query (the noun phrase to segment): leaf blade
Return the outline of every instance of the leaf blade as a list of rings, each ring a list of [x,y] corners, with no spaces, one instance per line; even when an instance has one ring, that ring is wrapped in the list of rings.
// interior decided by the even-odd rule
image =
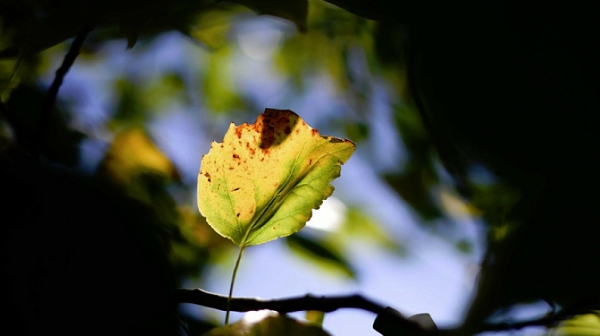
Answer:
[[[310,218],[312,213],[334,190],[330,182],[340,176],[341,166],[350,158],[356,146],[349,140],[320,135],[317,130],[310,127],[296,114],[289,110],[266,109],[251,126],[246,123],[239,126],[231,124],[221,143],[213,142],[209,153],[202,158],[202,164],[198,177],[198,204],[200,211],[214,230],[239,246],[258,245],[277,238],[287,236],[301,229]]]

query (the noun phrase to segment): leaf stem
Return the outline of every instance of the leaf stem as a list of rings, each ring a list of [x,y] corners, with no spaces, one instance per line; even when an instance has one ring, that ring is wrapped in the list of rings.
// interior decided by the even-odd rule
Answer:
[[[230,285],[230,288],[227,301],[227,307],[225,321],[225,325],[227,326],[229,322],[229,319],[231,307],[231,303],[234,285],[237,273],[240,263],[245,248],[246,247],[242,244],[239,249],[239,251],[237,259],[234,268]]]

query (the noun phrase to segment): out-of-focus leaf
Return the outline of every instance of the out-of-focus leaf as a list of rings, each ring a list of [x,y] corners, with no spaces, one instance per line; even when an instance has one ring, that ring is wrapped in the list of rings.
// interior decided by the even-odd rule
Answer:
[[[244,105],[235,81],[232,75],[232,63],[230,63],[232,48],[224,47],[212,52],[209,57],[206,67],[206,71],[202,85],[202,90],[205,103],[211,112],[230,112],[240,108]]]
[[[69,124],[69,116],[59,109],[60,105],[51,110],[45,125],[41,125],[43,103],[46,98],[44,93],[37,88],[22,84],[11,93],[10,98],[6,105],[7,118],[17,139],[17,142],[27,150],[46,157],[51,160],[71,167],[77,165],[79,158],[79,143],[84,137],[82,133],[71,128]],[[44,128],[43,134],[37,137],[40,127]]]
[[[189,103],[190,100],[186,93],[185,88],[186,90],[184,79],[179,72],[170,72],[165,74],[157,81],[153,81],[148,89],[144,94],[145,97],[148,101],[148,105],[152,106],[156,110],[166,110],[171,102],[175,100],[185,103]]]
[[[127,38],[128,47],[133,47],[141,36],[152,36],[171,30],[177,30],[189,33],[196,20],[201,14],[215,9],[226,10],[232,9],[232,3],[210,0],[200,0],[196,1],[178,0],[167,2],[160,0],[87,1],[84,6],[79,0],[65,0],[58,2],[39,0],[31,1],[3,1],[0,5],[0,21],[4,29],[0,32],[0,41],[3,42],[0,51],[0,58],[15,57],[22,55],[31,55],[44,50],[75,36],[84,26],[93,24],[99,29],[108,29],[117,32],[105,36],[105,38]],[[234,2],[264,14],[274,15],[294,22],[301,30],[305,30],[308,7],[307,0],[298,0],[283,2],[272,0],[239,0]]]
[[[388,183],[423,219],[428,220],[439,218],[442,214],[432,195],[431,189],[436,181],[427,170],[417,169],[417,167],[408,167],[408,169],[401,173],[385,175],[385,179]]]
[[[280,50],[275,59],[277,67],[284,73],[292,77],[297,85],[302,88],[303,79],[308,73],[324,71],[330,75],[335,83],[341,88],[347,88],[348,86],[342,49],[345,47],[338,40],[334,41],[326,36],[321,32],[312,30],[304,34],[300,34],[292,36],[283,43]]]
[[[449,214],[454,217],[464,217],[481,216],[481,211],[476,208],[471,202],[467,202],[461,198],[454,192],[446,187],[447,188],[439,188],[438,196],[440,203],[442,209]]]
[[[325,313],[321,311],[309,310],[311,311],[306,311],[305,317],[307,321],[308,321],[317,325],[322,326],[324,320],[325,314]]]
[[[364,240],[371,241],[385,248],[390,251],[397,253],[403,253],[404,251],[403,247],[398,238],[390,236],[390,234],[384,231],[380,224],[366,214],[360,209],[356,207],[349,207],[346,216],[344,224],[344,233]]]
[[[406,9],[406,4],[404,3],[410,4],[410,2],[401,2],[381,0],[327,0],[327,2],[334,4],[350,12],[360,16],[374,20],[384,19],[392,11],[397,12],[398,16],[406,14],[401,12],[403,11],[398,12],[398,9]],[[397,8],[396,3],[402,3],[404,8]]]
[[[232,1],[243,5],[256,11],[261,14],[266,14],[276,16],[290,21],[296,24],[296,25],[300,31],[306,31],[307,27],[308,5],[308,0],[302,0],[281,1],[277,0],[232,0]]]
[[[297,34],[289,36],[281,45],[275,59],[276,65],[284,75],[291,77],[298,88],[303,89],[306,79],[313,75],[319,76],[326,74],[340,92],[348,95],[358,103],[369,95],[371,85],[366,83],[369,69],[359,68],[365,66],[371,67],[373,58],[373,35],[374,23],[351,14],[341,9],[323,2],[313,1],[310,5],[309,29],[306,34]],[[366,60],[365,64],[360,64]],[[353,67],[358,64],[358,68]]]
[[[197,211],[188,206],[181,206],[179,209],[180,218],[178,222],[178,230],[173,236],[173,240],[171,244],[171,257],[172,263],[178,274],[182,274],[194,278],[198,278],[201,274],[200,272],[207,263],[211,255],[222,253],[224,248],[231,248],[232,246],[207,225],[205,218],[199,215]]]
[[[210,225],[221,235],[230,239],[240,247],[259,244],[294,233],[301,229],[311,216],[312,209],[316,209],[333,191],[331,181],[339,176],[342,164],[348,161],[356,146],[349,140],[319,135],[318,131],[308,126],[294,111],[266,109],[253,125],[244,124],[240,126],[230,125],[222,143],[213,142],[210,152],[202,157],[202,164],[198,177],[198,207]]]
[[[233,15],[238,14],[234,11],[231,10],[227,11],[209,11],[201,14],[185,32],[186,34],[199,41],[203,45],[211,49],[215,50],[225,46],[229,42],[228,38],[228,34],[230,30],[233,19]]]
[[[20,61],[11,59],[5,60],[0,59],[0,100],[4,102],[8,101],[11,92],[18,87],[21,79],[21,77],[18,71]],[[2,42],[0,38],[0,45],[2,45]]]
[[[271,312],[265,317],[259,320],[245,318],[234,324],[227,326],[214,329],[203,336],[327,336],[331,335],[319,326],[309,323],[296,320],[286,316]],[[257,313],[249,313],[254,315]]]
[[[578,315],[572,318],[561,323],[549,333],[549,336],[600,336],[600,317],[597,312],[588,314]]]
[[[110,123],[111,128],[119,128],[125,125],[140,125],[144,120],[145,114],[148,110],[148,106],[144,103],[147,102],[141,96],[140,88],[136,86],[131,82],[125,79],[118,79],[115,84],[118,96],[118,101],[115,114]]]
[[[129,129],[118,134],[113,141],[111,148],[108,151],[102,165],[106,172],[117,182],[127,184],[140,174],[149,173],[161,176],[167,179],[172,178],[176,178],[178,174],[174,166],[171,162],[156,146],[146,134],[146,133],[138,129]]]
[[[298,234],[290,236],[286,239],[287,244],[294,252],[298,252],[302,256],[304,256],[311,260],[316,266],[323,266],[323,269],[329,271],[336,270],[340,271],[345,275],[351,278],[355,278],[356,274],[350,262],[345,258],[343,254],[338,251],[326,241],[313,238],[304,235]]]
[[[368,125],[362,122],[355,122],[353,123],[347,123],[345,129],[347,136],[357,143],[369,137],[369,130]]]
[[[408,153],[408,163],[400,170],[386,174],[384,177],[390,186],[425,220],[432,220],[441,217],[442,213],[434,197],[432,188],[439,185],[439,180],[434,167],[433,150],[432,143],[424,128],[420,117],[417,111],[409,106],[402,105],[398,105],[394,115],[396,123],[402,137],[403,142]]]

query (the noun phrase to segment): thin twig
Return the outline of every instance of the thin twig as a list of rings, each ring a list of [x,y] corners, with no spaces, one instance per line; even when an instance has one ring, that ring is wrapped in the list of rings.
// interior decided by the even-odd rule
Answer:
[[[51,112],[56,101],[59,89],[63,82],[65,76],[73,64],[79,53],[87,36],[94,26],[86,25],[76,36],[72,43],[68,52],[65,56],[63,62],[56,72],[54,80],[49,88],[42,106],[40,118],[36,132],[35,139],[33,145],[33,152],[34,156],[38,156],[42,137],[46,131],[50,118]]]
[[[360,295],[321,297],[308,295],[299,297],[283,299],[276,299],[268,300],[253,298],[232,298],[230,302],[230,311],[243,312],[266,309],[284,313],[313,310],[325,312],[331,312],[343,308],[351,308],[363,310],[378,314],[384,311],[385,307],[367,299]],[[180,289],[175,291],[174,298],[177,303],[190,303],[225,311],[227,310],[228,298],[227,296],[212,293],[199,289],[190,290]]]

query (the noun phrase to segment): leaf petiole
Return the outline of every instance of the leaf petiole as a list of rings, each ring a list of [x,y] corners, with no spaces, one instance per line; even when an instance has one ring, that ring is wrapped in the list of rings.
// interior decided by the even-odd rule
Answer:
[[[226,327],[229,323],[230,310],[231,306],[231,302],[233,291],[233,289],[237,273],[240,263],[245,247],[244,245],[241,245],[239,251],[237,259],[234,268],[230,285],[230,288],[227,301],[227,307],[225,321],[225,322]]]

